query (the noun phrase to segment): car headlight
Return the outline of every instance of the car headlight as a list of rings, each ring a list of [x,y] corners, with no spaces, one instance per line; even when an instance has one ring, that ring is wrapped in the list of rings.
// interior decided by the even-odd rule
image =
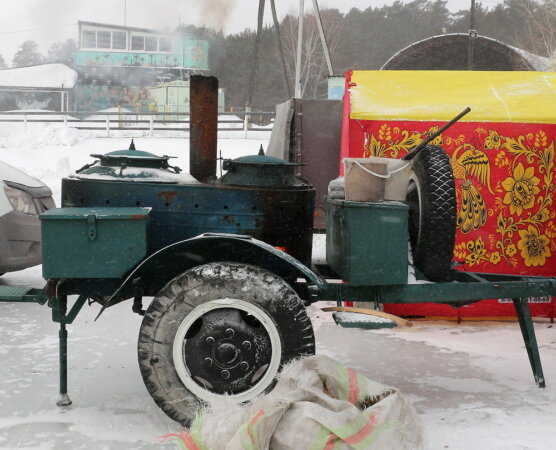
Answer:
[[[37,211],[31,196],[25,192],[15,188],[7,186],[4,186],[4,190],[14,210],[21,213],[27,214],[38,215]]]

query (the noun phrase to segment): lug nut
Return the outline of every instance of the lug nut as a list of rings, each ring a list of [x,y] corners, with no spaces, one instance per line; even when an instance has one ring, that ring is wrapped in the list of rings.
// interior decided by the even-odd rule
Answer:
[[[213,361],[212,359],[207,357],[203,360],[203,364],[207,367],[211,367],[213,365]]]
[[[233,329],[229,328],[227,328],[226,330],[226,334],[227,333],[229,338],[232,338],[233,337],[235,333]]]
[[[212,336],[210,336],[206,338],[206,342],[210,344],[212,344],[216,341],[215,340]]]
[[[225,379],[228,379],[230,376],[230,374],[228,370],[225,370],[221,371],[221,377]]]
[[[240,364],[240,367],[245,371],[247,371],[249,369],[249,365],[246,361],[242,361]]]
[[[245,350],[250,350],[252,346],[252,345],[250,341],[244,341],[242,344],[242,345]]]

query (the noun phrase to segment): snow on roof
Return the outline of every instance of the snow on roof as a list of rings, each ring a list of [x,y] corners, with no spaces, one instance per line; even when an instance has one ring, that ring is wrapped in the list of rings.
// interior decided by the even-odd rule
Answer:
[[[73,88],[77,80],[77,72],[66,65],[60,64],[46,64],[19,68],[0,70],[0,87],[38,88],[58,89],[63,88]]]

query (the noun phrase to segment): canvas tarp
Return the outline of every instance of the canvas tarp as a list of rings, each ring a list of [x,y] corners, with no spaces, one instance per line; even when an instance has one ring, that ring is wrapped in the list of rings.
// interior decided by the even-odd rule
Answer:
[[[354,71],[351,76],[349,89],[351,105],[349,118],[358,120],[433,121],[448,121],[467,106],[471,106],[471,113],[464,117],[464,122],[496,122],[556,124],[556,73],[546,72],[431,71]]]
[[[285,367],[273,391],[246,406],[238,406],[224,399],[213,406],[213,411],[198,416],[190,430],[175,436],[186,449],[240,450],[244,449],[261,450],[270,448],[274,450],[297,449],[379,449],[383,450],[406,449],[416,450],[422,447],[422,431],[418,417],[412,406],[397,389],[370,380],[361,374],[325,356],[318,355],[296,361]]]

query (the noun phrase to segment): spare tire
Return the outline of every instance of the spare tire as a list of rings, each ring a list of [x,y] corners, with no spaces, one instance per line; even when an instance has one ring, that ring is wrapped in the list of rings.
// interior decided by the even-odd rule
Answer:
[[[456,199],[454,179],[449,157],[441,147],[433,146],[425,146],[414,159],[407,199],[409,207],[409,235],[414,265],[428,279],[432,281],[441,281],[447,278],[451,269],[456,232]]]

